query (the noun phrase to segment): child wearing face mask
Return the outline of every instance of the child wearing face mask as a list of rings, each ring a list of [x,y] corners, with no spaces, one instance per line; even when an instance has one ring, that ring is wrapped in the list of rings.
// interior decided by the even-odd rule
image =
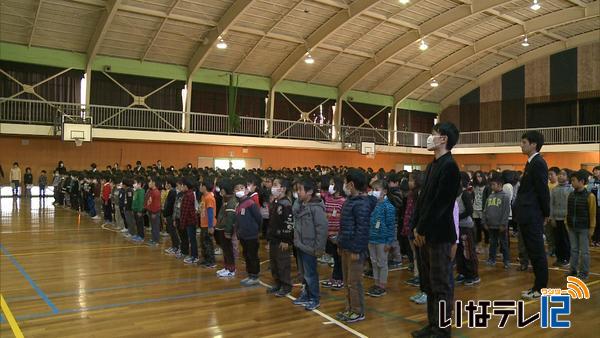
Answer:
[[[270,268],[275,285],[266,291],[270,294],[274,294],[278,297],[284,297],[290,293],[292,289],[291,274],[291,266],[290,251],[293,245],[293,221],[292,204],[288,195],[290,190],[290,184],[288,180],[282,178],[278,178],[273,181],[271,189],[271,195],[274,199],[270,207],[270,221],[267,236],[269,244]]]
[[[239,202],[236,211],[236,219],[235,226],[238,238],[242,247],[248,277],[242,280],[241,283],[244,286],[253,286],[259,284],[260,263],[258,255],[259,243],[259,227],[262,221],[262,217],[258,205],[251,196],[246,191],[243,181],[239,181],[235,183],[235,195]]]
[[[339,290],[344,287],[343,278],[341,258],[338,252],[337,239],[339,231],[342,207],[346,200],[343,194],[343,180],[336,176],[329,181],[328,192],[324,197],[325,206],[328,223],[328,239],[326,245],[326,253],[332,256],[334,262],[332,274],[330,279],[322,282],[321,285],[326,288],[331,288],[334,290]]]
[[[371,214],[370,220],[369,241],[368,247],[373,268],[373,274],[375,281],[375,285],[368,290],[367,294],[373,297],[380,297],[386,294],[386,288],[388,273],[388,253],[395,236],[396,212],[395,208],[386,196],[388,188],[386,181],[378,180],[371,184],[373,190],[371,195],[377,199],[377,204]]]

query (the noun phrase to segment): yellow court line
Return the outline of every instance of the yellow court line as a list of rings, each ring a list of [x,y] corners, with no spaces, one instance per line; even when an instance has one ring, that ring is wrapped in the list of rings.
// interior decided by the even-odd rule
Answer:
[[[16,321],[5,300],[2,294],[0,294],[0,298],[1,306],[2,311],[6,317],[15,337],[19,338],[23,338],[24,336]]]
[[[130,246],[110,247],[93,248],[87,249],[75,249],[71,250],[53,251],[37,252],[31,253],[13,254],[10,255],[14,256],[31,256],[51,254],[62,253],[77,252],[94,251],[109,250],[113,250],[131,248],[138,248],[143,246],[137,245],[128,245]],[[0,254],[0,256],[5,256],[2,254]]]

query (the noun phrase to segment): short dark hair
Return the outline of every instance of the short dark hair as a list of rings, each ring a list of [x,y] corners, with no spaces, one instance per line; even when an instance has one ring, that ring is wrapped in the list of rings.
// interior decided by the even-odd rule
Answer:
[[[401,180],[401,176],[395,172],[388,175],[388,181],[391,183],[399,183]]]
[[[365,173],[359,170],[354,168],[350,168],[346,174],[346,180],[349,184],[351,181],[354,185],[354,186],[358,191],[362,192],[366,191],[367,187],[367,178]]]
[[[499,175],[493,175],[489,181],[491,185],[491,183],[496,183],[502,186],[503,185],[503,181],[501,176]]]
[[[306,178],[300,181],[300,185],[303,186],[303,187],[306,192],[311,191],[313,196],[316,192],[316,186],[314,181],[310,179]]]
[[[168,184],[172,187],[173,187],[177,184],[176,183],[175,177],[171,176],[167,176],[165,183]]]
[[[550,167],[549,170],[549,172],[554,172],[557,176],[560,172],[560,169],[558,167],[554,166],[555,167]]]
[[[589,176],[589,172],[588,171],[584,169],[581,169],[572,173],[571,172],[570,179],[575,178],[579,181],[584,183],[585,185],[588,181]]]
[[[539,152],[544,144],[544,138],[543,134],[538,131],[534,130],[529,130],[522,135],[521,139],[526,139],[530,144],[535,142],[536,146],[536,151]]]
[[[600,164],[599,166],[596,166],[592,169],[595,170],[600,170]]]
[[[193,180],[188,177],[184,178],[183,177],[182,184],[184,185],[189,189],[193,189],[194,187],[194,185]]]
[[[440,122],[435,125],[432,130],[437,132],[439,135],[447,137],[446,150],[452,150],[454,146],[458,143],[460,135],[460,131],[458,129],[453,123],[449,122]]]
[[[461,187],[463,188],[467,188],[471,182],[471,180],[469,176],[466,172],[461,171],[460,173],[461,183]]]
[[[205,178],[201,183],[201,185],[205,187],[207,190],[208,191],[212,191],[214,187],[214,179],[212,178]]]
[[[46,170],[43,170],[40,172],[45,174],[46,172]]]

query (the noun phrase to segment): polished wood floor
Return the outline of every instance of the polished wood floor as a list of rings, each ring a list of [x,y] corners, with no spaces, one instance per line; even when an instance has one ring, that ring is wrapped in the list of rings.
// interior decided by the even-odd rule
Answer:
[[[423,326],[426,321],[425,306],[412,303],[408,299],[417,289],[402,283],[412,275],[406,270],[390,271],[388,295],[378,299],[366,297],[367,320],[354,324],[340,325],[332,319],[344,306],[345,292],[322,289],[321,311],[310,312],[292,305],[290,299],[281,299],[265,295],[265,287],[244,288],[238,283],[245,275],[229,280],[216,279],[214,270],[185,266],[182,262],[163,254],[163,249],[131,244],[118,233],[100,228],[100,224],[69,210],[53,207],[50,199],[45,202],[34,199],[30,201],[1,198],[1,227],[0,290],[26,337],[106,337],[139,336],[151,337],[172,336],[203,337],[410,337],[410,332]],[[542,334],[548,337],[592,337],[600,327],[600,248],[592,248],[592,274],[588,282],[592,299],[572,301],[571,329],[540,329],[539,321],[524,329],[517,329],[514,316],[510,319],[506,329],[455,329],[452,334],[458,337],[531,336]],[[533,274],[514,270],[504,271],[501,266],[489,267],[481,262],[480,269],[482,284],[473,287],[458,286],[455,291],[457,299],[518,299],[520,292],[532,284]],[[566,283],[563,271],[553,268],[550,272],[550,287],[564,288]],[[11,329],[3,313],[0,336],[12,337]],[[261,280],[267,284],[271,281],[268,264],[262,263]],[[539,301],[526,304],[526,314],[539,310]],[[325,278],[329,271],[327,265],[320,265],[321,279]],[[260,255],[263,262],[268,256],[263,242]],[[498,320],[495,316],[490,322],[496,327]],[[368,278],[365,283],[367,287],[373,283]],[[515,255],[516,242],[512,246]]]

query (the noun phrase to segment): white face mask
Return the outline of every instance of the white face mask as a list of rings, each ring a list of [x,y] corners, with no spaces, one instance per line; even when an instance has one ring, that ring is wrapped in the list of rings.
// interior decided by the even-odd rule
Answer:
[[[330,185],[328,189],[328,192],[333,195],[335,192],[335,187],[334,185]]]
[[[294,192],[293,195],[294,199],[298,199],[299,197],[298,193],[296,192]]]
[[[241,198],[245,196],[245,194],[246,196],[245,191],[236,191],[236,193],[235,194],[237,198]]]
[[[371,195],[378,199],[381,197],[381,191],[372,191]]]
[[[281,192],[281,188],[272,187],[271,190],[271,194],[276,197],[278,197],[279,196]]]
[[[216,192],[220,192],[222,190],[217,186],[215,189]]]
[[[428,150],[433,150],[436,146],[434,141],[434,137],[433,135],[429,135],[427,139],[427,145],[426,145]]]
[[[317,197],[321,197],[321,194],[322,193],[318,192],[314,195]]]

